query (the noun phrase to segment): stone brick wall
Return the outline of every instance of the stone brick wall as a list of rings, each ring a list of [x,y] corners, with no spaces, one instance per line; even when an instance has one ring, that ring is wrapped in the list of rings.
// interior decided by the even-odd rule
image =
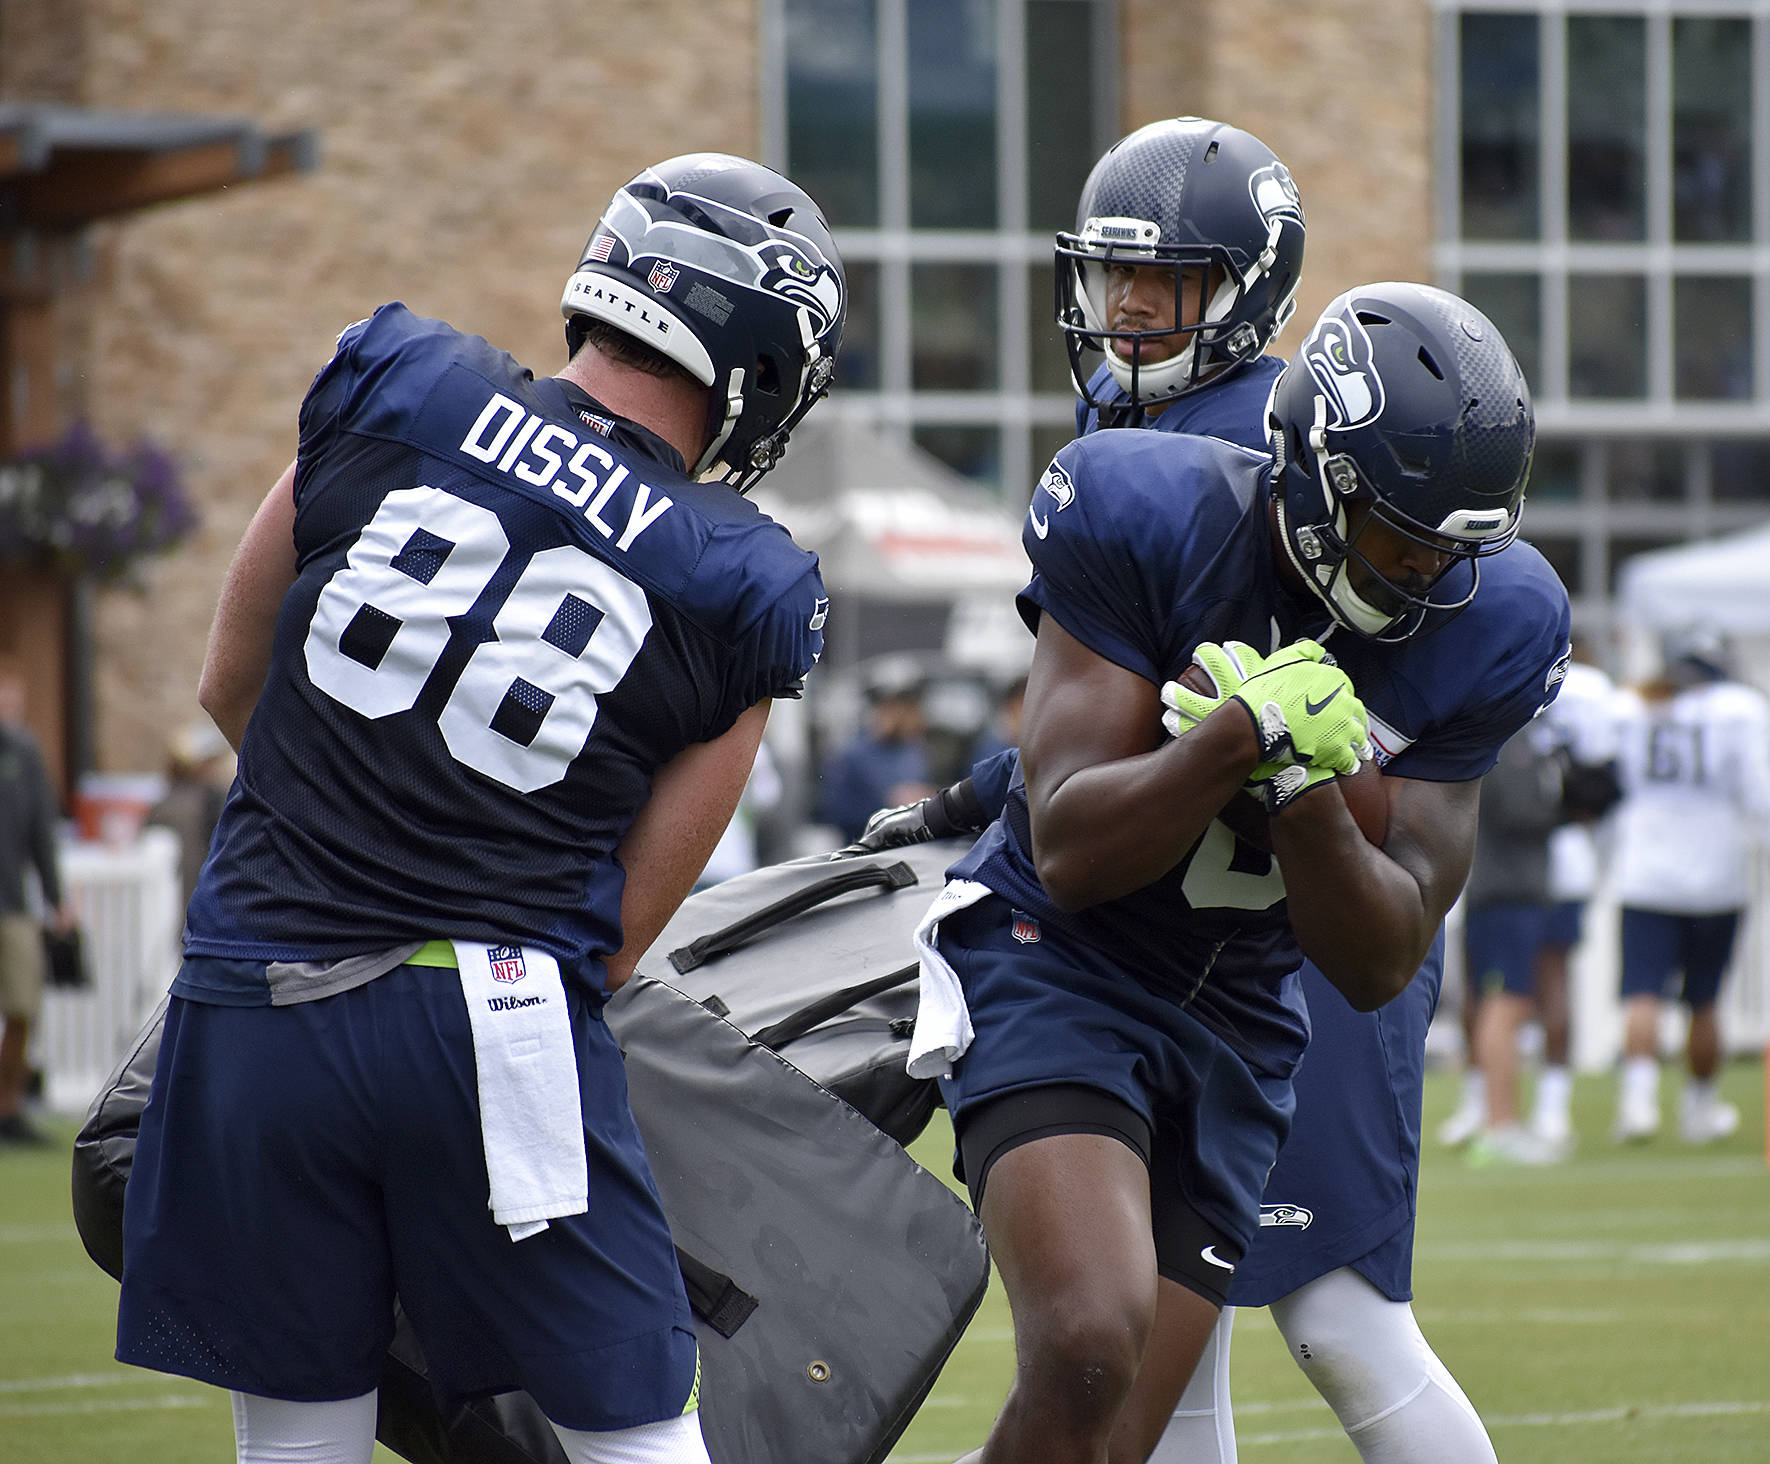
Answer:
[[[1227,120],[1261,137],[1290,168],[1302,195],[1308,227],[1306,261],[1295,320],[1276,345],[1280,354],[1292,351],[1321,309],[1341,290],[1383,278],[1431,281],[1432,29],[1427,0],[1368,0],[1356,5],[1323,0],[1126,0],[1121,21],[1122,99],[1125,130],[1165,116],[1190,113]]]
[[[208,626],[229,557],[255,507],[294,453],[298,401],[341,328],[391,298],[488,337],[543,374],[564,362],[558,295],[607,196],[646,161],[706,147],[752,154],[760,148],[755,0],[651,0],[646,6],[566,5],[549,0],[320,0],[46,0],[52,12],[82,11],[86,44],[78,101],[95,106],[242,116],[269,131],[317,128],[322,150],[318,170],[152,210],[100,232],[108,307],[91,325],[86,377],[75,389],[104,434],[121,442],[144,430],[178,451],[207,519],[195,543],[146,569],[142,592],[106,591],[98,610],[97,758],[103,769],[158,768],[168,732],[199,713],[194,695]],[[8,14],[44,0],[5,0]]]

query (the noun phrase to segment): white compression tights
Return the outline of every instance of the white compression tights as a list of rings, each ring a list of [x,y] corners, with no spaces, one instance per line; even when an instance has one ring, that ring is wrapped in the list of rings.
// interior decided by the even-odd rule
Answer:
[[[602,1432],[581,1432],[553,1425],[570,1464],[710,1464],[696,1410],[674,1418],[621,1430]]]
[[[352,1399],[327,1402],[293,1402],[268,1398],[231,1391],[238,1464],[369,1464],[374,1448],[378,1395],[373,1391]]]
[[[1334,1411],[1365,1464],[1496,1464],[1496,1454],[1476,1411],[1423,1337],[1408,1302],[1391,1302],[1357,1272],[1345,1267],[1309,1283],[1272,1305],[1271,1311],[1291,1354]],[[1228,1381],[1230,1309],[1226,1311],[1152,1458],[1152,1464],[1236,1464]]]
[[[232,1396],[238,1464],[370,1464],[375,1442],[377,1395],[373,1392],[341,1402],[289,1402],[233,1392]],[[674,1418],[621,1430],[589,1432],[553,1427],[571,1464],[710,1464],[696,1411]]]

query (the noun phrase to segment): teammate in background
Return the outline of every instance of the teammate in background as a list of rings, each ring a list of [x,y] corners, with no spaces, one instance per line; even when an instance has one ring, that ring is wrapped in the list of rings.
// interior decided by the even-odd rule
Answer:
[[[1585,908],[1597,889],[1599,874],[1597,827],[1621,795],[1617,777],[1613,682],[1592,660],[1581,636],[1573,637],[1573,655],[1559,695],[1543,716],[1562,760],[1563,820],[1550,835],[1550,915],[1536,962],[1535,997],[1544,1039],[1543,1062],[1538,1073],[1530,1125],[1540,1141],[1566,1149],[1575,1142],[1571,1118],[1572,1079],[1570,1066],[1571,1008],[1569,985],[1571,955],[1582,939]]]
[[[0,653],[0,1145],[45,1145],[51,1141],[22,1111],[29,1082],[29,1037],[42,1011],[44,992],[44,927],[27,900],[26,871],[36,872],[48,927],[61,932],[74,928],[73,908],[64,902],[55,827],[60,807],[38,744],[25,722],[27,685],[21,664],[10,653]]]
[[[1718,1096],[1716,1080],[1722,1054],[1717,1009],[1720,984],[1730,960],[1742,912],[1749,902],[1751,860],[1770,820],[1770,709],[1759,692],[1731,679],[1731,652],[1724,636],[1710,625],[1695,625],[1665,636],[1661,677],[1639,689],[1621,691],[1617,699],[1618,773],[1623,795],[1615,813],[1615,881],[1621,909],[1621,981],[1625,1026],[1616,1125],[1618,1139],[1638,1142],[1655,1136],[1660,1126],[1658,1034],[1661,1001],[1676,990],[1690,1013],[1686,1058],[1689,1074],[1679,1097],[1679,1130],[1683,1140],[1700,1145],[1728,1135],[1738,1127],[1739,1111]]]
[[[1540,1139],[1518,1117],[1518,1033],[1535,1012],[1534,988],[1537,958],[1551,913],[1549,836],[1562,820],[1562,766],[1551,735],[1539,721],[1510,738],[1492,771],[1482,780],[1474,858],[1464,893],[1464,938],[1468,996],[1477,999],[1474,1054],[1484,1080],[1486,1119],[1468,1152],[1471,1164],[1546,1165],[1566,1158],[1566,1149]]]
[[[862,690],[865,706],[863,723],[826,761],[820,775],[816,817],[838,829],[846,841],[858,838],[873,811],[883,806],[900,804],[927,796],[936,787],[931,777],[924,706],[925,672],[911,656],[881,656],[867,669]]]
[[[845,317],[846,284],[826,223],[804,192],[759,164],[708,152],[648,167],[610,200],[563,295],[570,364],[540,380],[488,344],[390,304],[345,331],[302,403],[298,456],[266,497],[230,567],[204,667],[201,701],[239,750],[239,770],[197,893],[127,1194],[118,1357],[232,1389],[239,1460],[367,1464],[396,1291],[446,1395],[526,1389],[550,1419],[572,1464],[703,1462],[695,1336],[676,1260],[600,1009],[689,889],[741,795],[773,697],[795,696],[819,652],[826,605],[814,558],[742,498],[828,384]]]
[[[1585,906],[1598,886],[1599,862],[1596,827],[1617,799],[1612,681],[1589,659],[1589,651],[1577,633],[1561,691],[1534,726],[1548,738],[1561,764],[1562,818],[1549,835],[1549,910],[1535,958],[1531,992],[1543,1035],[1543,1063],[1537,1074],[1529,1127],[1547,1153],[1567,1153],[1575,1141],[1571,1120],[1569,962],[1582,937]],[[1467,1053],[1459,1106],[1438,1128],[1438,1141],[1454,1148],[1467,1144],[1488,1126],[1488,1109],[1482,1068],[1473,1055],[1481,1000],[1473,983],[1465,988],[1462,1013]]]
[[[1300,943],[1361,1010],[1377,1008],[1410,985],[1468,868],[1477,782],[1507,737],[1553,695],[1567,634],[1566,594],[1535,551],[1512,543],[1533,433],[1526,386],[1496,330],[1465,302],[1427,287],[1384,283],[1349,292],[1331,305],[1279,381],[1271,409],[1278,459],[1201,437],[1103,431],[1065,447],[1033,493],[1024,539],[1035,573],[1019,604],[1037,636],[1020,756],[1003,814],[959,863],[924,932],[923,1002],[912,1061],[921,1070],[951,1062],[943,1090],[956,1125],[960,1169],[978,1204],[1016,1323],[1016,1382],[981,1457],[991,1460],[1144,1459],[1157,1446],[1259,1224],[1261,1189],[1290,1122],[1292,1077],[1308,1031],[1297,972]],[[1389,772],[1390,833],[1381,852],[1366,842],[1324,785],[1363,709]],[[1230,827],[1229,801],[1245,784],[1265,794],[1272,852]],[[1359,1314],[1326,1295],[1301,1335],[1358,1325]],[[1215,674],[1217,696],[1199,696],[1172,681],[1195,658]],[[1308,636],[1330,637],[1338,668],[1315,662]],[[1485,1435],[1446,1375],[1438,1393]],[[1177,264],[1143,234],[1143,263]]]
[[[1159,1461],[1235,1458],[1228,1360],[1234,1305],[1269,1305],[1295,1356],[1370,1460],[1425,1447],[1447,1460],[1489,1460],[1493,1452],[1474,1410],[1421,1336],[1409,1306],[1424,1042],[1442,971],[1441,939],[1401,996],[1374,1013],[1358,1013],[1311,962],[1302,967],[1314,1034],[1296,1082],[1297,1118],[1267,1186],[1261,1229],[1228,1288],[1229,1300],[1154,1456]],[[1058,236],[1059,314],[1078,391],[1078,434],[1103,422],[1212,436],[1268,453],[1266,403],[1285,362],[1264,353],[1291,314],[1305,246],[1301,201],[1284,165],[1257,138],[1222,123],[1183,117],[1150,125],[1120,141],[1098,162],[1083,191],[1076,233]],[[898,821],[951,832],[957,808],[1001,809],[1015,764],[1011,757],[978,766],[969,780]]]

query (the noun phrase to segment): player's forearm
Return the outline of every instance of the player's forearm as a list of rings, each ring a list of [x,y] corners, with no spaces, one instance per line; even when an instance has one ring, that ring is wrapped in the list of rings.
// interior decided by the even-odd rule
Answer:
[[[1433,914],[1420,884],[1408,870],[1366,840],[1334,787],[1325,787],[1300,798],[1270,821],[1273,850],[1285,877],[1288,912],[1301,950],[1359,1011],[1373,1010],[1400,994],[1426,957],[1443,913]]]
[[[291,463],[262,502],[230,564],[211,630],[199,687],[199,701],[237,751],[268,672],[278,612],[284,595],[296,576],[296,554],[293,540],[295,464]]]
[[[1032,805],[1033,854],[1041,883],[1058,908],[1073,912],[1133,893],[1167,874],[1190,850],[1215,815],[1241,787],[1257,762],[1257,749],[1246,716],[1234,707],[1229,714],[1214,714],[1183,738],[1167,742],[1150,752],[1077,770],[1046,798]]]

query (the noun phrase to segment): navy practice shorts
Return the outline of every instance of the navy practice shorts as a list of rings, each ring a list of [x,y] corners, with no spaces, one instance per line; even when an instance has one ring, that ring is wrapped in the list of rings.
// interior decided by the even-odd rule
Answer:
[[[1444,936],[1442,928],[1422,968],[1401,994],[1373,1013],[1358,1013],[1311,963],[1302,968],[1312,1030],[1310,1043],[1295,1079],[1296,1114],[1263,1195],[1260,1230],[1231,1283],[1229,1301],[1236,1306],[1264,1306],[1337,1269],[1350,1265],[1393,1301],[1410,1301],[1426,1035],[1442,986]]]
[[[1020,1091],[1062,1084],[1099,1089],[1117,1097],[1151,1127],[1150,1162],[1173,1166],[1151,1193],[1173,1193],[1240,1253],[1257,1230],[1260,1193],[1289,1123],[1292,1106],[1291,1079],[1259,1072],[1181,1007],[1153,992],[1116,966],[1108,954],[1047,927],[1031,944],[1013,940],[1008,902],[992,896],[941,920],[938,946],[962,982],[975,1033],[974,1042],[940,1086],[959,1130],[973,1106]],[[1273,1065],[1289,1072],[1290,1054],[1279,1054]]]
[[[356,990],[289,1007],[226,1007],[173,999],[126,1194],[124,1273],[116,1348],[119,1360],[245,1392],[297,1401],[347,1399],[376,1389],[391,1336],[395,1293],[410,1318],[438,1389],[457,1397],[525,1388],[553,1421],[577,1430],[615,1430],[680,1415],[696,1383],[696,1340],[674,1250],[629,1106],[621,1057],[609,1029],[568,984],[589,1163],[590,1208],[518,1243],[491,1219],[468,1013],[454,970],[404,966]]]
[[[1538,950],[1544,943],[1551,906],[1517,903],[1499,903],[1468,909],[1465,915],[1464,940],[1468,991],[1479,994],[1500,991],[1519,996],[1533,995],[1535,966]]]
[[[1542,945],[1569,950],[1578,945],[1581,941],[1585,902],[1581,900],[1559,901],[1550,906],[1542,937]]]
[[[1731,958],[1740,921],[1739,911],[1702,915],[1684,915],[1624,907],[1621,912],[1621,938],[1622,952],[1620,989],[1622,997],[1680,995],[1685,1004],[1695,1009],[1712,1005],[1718,998],[1720,984]],[[1676,983],[1681,972],[1681,992]]]

